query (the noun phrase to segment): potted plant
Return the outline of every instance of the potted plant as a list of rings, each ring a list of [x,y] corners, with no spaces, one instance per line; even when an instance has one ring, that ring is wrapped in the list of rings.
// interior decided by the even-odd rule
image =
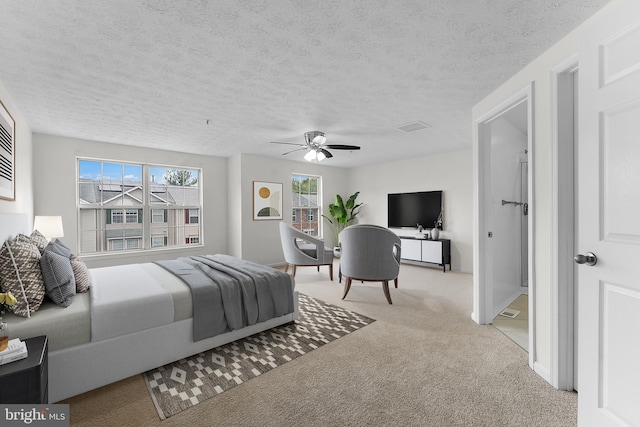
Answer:
[[[334,255],[339,258],[340,254],[340,249],[338,245],[340,232],[350,224],[355,219],[359,212],[359,209],[362,203],[356,204],[356,200],[360,192],[356,192],[347,199],[346,204],[340,195],[336,193],[334,203],[329,205],[329,212],[332,218],[322,214],[322,217],[328,221],[333,226],[336,239],[336,244],[334,247]]]

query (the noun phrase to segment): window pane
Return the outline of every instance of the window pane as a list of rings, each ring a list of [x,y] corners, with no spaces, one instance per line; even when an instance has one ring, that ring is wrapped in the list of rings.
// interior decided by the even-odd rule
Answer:
[[[124,249],[124,243],[123,239],[110,239],[109,242],[109,249],[107,250],[115,251]]]
[[[153,247],[161,247],[165,246],[164,241],[165,241],[165,237],[163,236],[152,236],[151,245]]]
[[[136,209],[127,209],[126,212],[126,222],[127,224],[138,223],[138,210]]]
[[[79,160],[79,177],[81,180],[98,181],[102,180],[102,162],[91,161],[87,160]]]
[[[140,239],[134,238],[130,238],[126,239],[126,248],[129,249],[138,249],[140,246]]]
[[[164,223],[165,221],[165,213],[166,211],[162,209],[153,209],[152,212],[152,223]]]
[[[189,214],[189,219],[188,223],[191,224],[198,224],[199,222],[199,210],[197,209],[190,209],[188,210]]]

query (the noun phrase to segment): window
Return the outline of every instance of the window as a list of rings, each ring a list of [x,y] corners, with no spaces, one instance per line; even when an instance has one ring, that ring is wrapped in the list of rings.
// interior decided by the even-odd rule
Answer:
[[[197,209],[187,209],[186,212],[185,223],[188,224],[198,224],[199,222],[199,213]]]
[[[292,177],[292,200],[293,214],[292,223],[293,227],[313,236],[322,236],[321,231],[320,212],[322,212],[321,199],[321,177],[317,176],[294,174]]]
[[[167,212],[166,210],[158,209],[152,209],[152,215],[151,222],[155,224],[156,223],[166,223],[167,221]]]
[[[165,242],[165,237],[163,236],[152,236],[151,241],[151,246],[154,247],[163,247],[166,245]]]
[[[180,247],[201,242],[201,232],[200,217],[202,204],[200,186],[202,171],[198,169],[177,168],[166,166],[113,162],[100,160],[78,159],[78,223],[80,239],[80,253],[86,254],[113,251],[141,250],[162,247]]]

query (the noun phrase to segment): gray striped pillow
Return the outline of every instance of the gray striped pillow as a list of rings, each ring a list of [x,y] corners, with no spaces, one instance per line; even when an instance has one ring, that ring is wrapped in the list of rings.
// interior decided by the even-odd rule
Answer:
[[[69,258],[49,250],[45,250],[40,260],[40,264],[48,297],[56,304],[63,307],[68,307],[73,301],[76,294],[76,286],[72,267]]]
[[[89,291],[91,284],[91,279],[90,274],[86,265],[83,260],[76,255],[72,255],[70,261],[73,269],[76,286],[76,293],[83,293]]]

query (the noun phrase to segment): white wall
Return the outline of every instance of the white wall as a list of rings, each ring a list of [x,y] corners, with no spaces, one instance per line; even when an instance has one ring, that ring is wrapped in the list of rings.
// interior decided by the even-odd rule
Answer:
[[[502,117],[491,122],[491,163],[492,219],[491,230],[494,236],[490,239],[492,255],[493,308],[494,314],[505,308],[515,297],[521,293],[521,230],[522,206],[502,205],[502,200],[513,201],[521,201],[520,161],[525,158],[524,153],[527,147],[527,135],[516,128]],[[526,115],[526,108],[522,113]]]
[[[328,206],[333,200],[334,195],[338,193],[344,196],[347,192],[347,170],[343,168],[333,167],[325,163],[309,162],[300,162],[242,154],[240,163],[241,179],[242,205],[238,213],[242,221],[241,252],[241,258],[268,265],[281,264],[284,260],[280,239],[278,220],[268,220],[254,221],[252,209],[253,205],[253,181],[283,182],[283,220],[290,224],[292,209],[291,178],[294,173],[322,176],[322,197],[324,213],[328,215]],[[334,244],[331,231],[324,228],[324,239],[329,248]],[[237,166],[234,160],[234,167],[239,167]]]
[[[204,254],[225,253],[227,249],[227,230],[228,226],[227,211],[227,159],[218,157],[206,156],[113,144],[40,134],[33,134],[33,141],[35,215],[59,215],[63,217],[64,236],[62,240],[74,253],[78,253],[77,212],[77,157],[90,157],[117,161],[140,162],[173,166],[200,167],[203,171],[203,195],[202,220],[204,239],[204,247],[197,247],[181,249],[167,249],[134,253],[87,256],[83,257],[89,267],[150,261],[194,254]]]
[[[15,201],[11,201],[0,199],[0,212],[23,213],[27,214],[30,230],[33,224],[34,204],[32,160],[32,133],[26,120],[17,106],[0,81],[0,99],[15,122]]]
[[[364,203],[359,216],[359,222],[387,226],[387,193],[443,190],[444,194],[444,229],[439,237],[451,239],[452,270],[472,272],[473,265],[472,250],[473,239],[472,230],[472,216],[473,198],[472,175],[473,167],[471,150],[453,152],[349,169],[348,176],[349,194],[360,191],[358,200]],[[416,230],[393,229],[400,235],[414,235]]]

